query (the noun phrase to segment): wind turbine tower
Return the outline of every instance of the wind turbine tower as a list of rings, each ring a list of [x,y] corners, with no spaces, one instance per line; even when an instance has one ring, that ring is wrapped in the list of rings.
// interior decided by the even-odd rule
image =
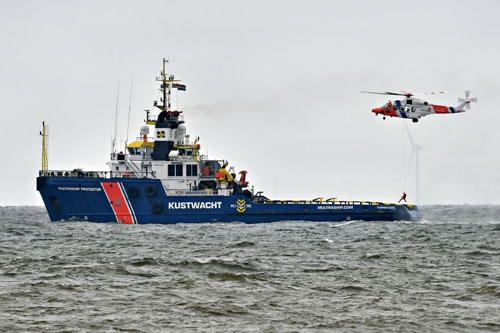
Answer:
[[[412,138],[411,134],[407,125],[405,121],[405,126],[408,134],[410,143],[412,148],[412,150],[408,166],[407,174],[409,173],[413,159],[414,157],[415,159],[415,204],[419,204],[420,203],[419,198],[420,200],[420,175],[419,171],[420,167],[420,151],[422,150],[422,146],[415,144]]]

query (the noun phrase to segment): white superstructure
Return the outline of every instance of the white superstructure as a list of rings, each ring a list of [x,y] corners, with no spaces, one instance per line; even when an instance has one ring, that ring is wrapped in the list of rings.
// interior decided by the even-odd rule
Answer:
[[[107,164],[111,173],[116,173],[123,177],[140,178],[152,178],[161,180],[163,187],[168,195],[191,195],[208,194],[229,195],[241,193],[248,196],[252,194],[249,190],[242,190],[249,185],[245,180],[246,171],[240,171],[241,176],[238,182],[235,174],[228,171],[227,162],[219,160],[211,160],[199,153],[200,145],[197,139],[192,141],[186,133],[182,111],[171,110],[171,94],[173,89],[186,90],[185,85],[179,84],[180,80],[175,80],[173,75],[166,74],[165,66],[168,61],[164,59],[162,75],[156,79],[161,82],[162,103],[154,102],[154,106],[162,111],[155,117],[151,117],[150,111],[146,109],[147,115],[146,124],[140,128],[140,137],[126,146],[126,151],[113,152]],[[150,131],[149,126],[154,126],[154,130]],[[152,132],[153,136],[147,136]],[[231,166],[230,170],[234,170]]]

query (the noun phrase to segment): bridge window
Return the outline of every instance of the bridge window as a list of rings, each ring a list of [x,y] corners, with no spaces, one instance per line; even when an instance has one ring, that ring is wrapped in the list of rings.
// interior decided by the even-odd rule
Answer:
[[[176,176],[183,176],[183,165],[181,164],[177,165],[175,165],[176,171]]]
[[[178,177],[183,176],[183,166],[182,164],[178,164],[174,165],[175,164],[171,164],[169,165],[168,166],[168,176],[171,177]]]
[[[175,176],[175,166],[173,165],[168,165],[168,176],[171,177]]]
[[[136,147],[129,147],[128,150],[129,154],[134,155],[139,155],[140,153],[140,148]]]
[[[186,176],[197,176],[197,165],[186,165]]]

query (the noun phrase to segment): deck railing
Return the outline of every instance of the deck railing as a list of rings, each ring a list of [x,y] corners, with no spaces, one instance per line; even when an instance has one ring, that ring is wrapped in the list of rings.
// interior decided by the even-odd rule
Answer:
[[[217,190],[213,190],[209,189],[205,190],[195,190],[175,189],[167,189],[166,191],[168,196],[174,196],[179,195],[186,196],[190,196],[211,195],[217,195],[219,194]]]
[[[54,177],[66,177],[89,178],[104,178],[108,179],[111,178],[155,178],[154,172],[148,172],[126,171],[86,171],[77,169],[75,170],[49,170],[45,171],[41,170],[39,172],[39,176]]]

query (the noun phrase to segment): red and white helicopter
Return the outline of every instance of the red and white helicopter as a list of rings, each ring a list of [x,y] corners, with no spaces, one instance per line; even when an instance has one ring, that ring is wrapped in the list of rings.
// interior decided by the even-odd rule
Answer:
[[[459,98],[458,100],[461,104],[455,107],[431,104],[425,101],[412,97],[418,95],[425,95],[445,93],[444,91],[421,94],[414,94],[407,92],[402,93],[388,92],[375,92],[361,91],[365,93],[387,95],[405,96],[406,98],[403,100],[388,101],[384,106],[372,109],[376,116],[377,115],[382,114],[384,120],[387,116],[405,118],[410,119],[414,122],[418,122],[421,117],[433,114],[441,114],[465,112],[467,108],[470,109],[470,102],[477,102],[477,97],[470,98],[470,91],[465,91],[465,98]]]

